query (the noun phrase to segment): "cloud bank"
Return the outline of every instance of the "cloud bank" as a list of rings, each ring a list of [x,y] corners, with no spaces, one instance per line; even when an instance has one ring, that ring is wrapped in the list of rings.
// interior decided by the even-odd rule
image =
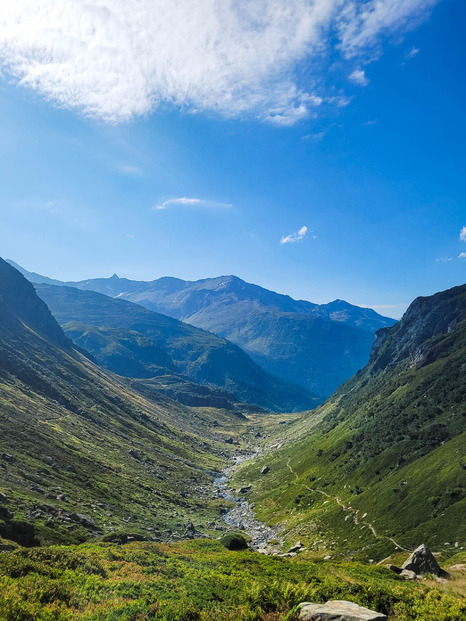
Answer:
[[[304,226],[296,232],[282,237],[280,241],[281,244],[294,243],[304,238],[308,232],[308,226]]]
[[[107,122],[117,123],[150,113],[162,104],[192,112],[214,112],[229,118],[254,118],[280,125],[290,125],[314,113],[323,100],[331,101],[330,95],[320,90],[319,79],[324,73],[323,67],[333,53],[348,63],[346,74],[356,76],[361,64],[377,56],[387,36],[400,33],[415,26],[439,0],[175,0],[88,0],[0,0],[0,66],[18,83],[33,90],[58,105]]]

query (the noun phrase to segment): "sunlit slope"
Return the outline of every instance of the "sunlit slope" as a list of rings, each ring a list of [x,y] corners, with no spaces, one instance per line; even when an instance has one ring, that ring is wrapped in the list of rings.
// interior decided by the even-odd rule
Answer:
[[[331,555],[342,553],[366,559],[380,559],[394,551],[397,543],[408,549],[424,541],[435,550],[449,551],[465,545],[466,429],[466,285],[428,297],[416,299],[398,325],[379,331],[369,364],[335,393],[327,402],[298,422],[280,428],[274,441],[281,445],[238,474],[238,480],[252,482],[252,495],[259,516],[269,522],[286,524],[290,541],[296,538]],[[265,476],[258,473],[265,464],[271,469]]]
[[[182,536],[189,520],[205,525],[205,521],[222,522],[216,501],[211,500],[211,470],[222,467],[231,445],[224,442],[242,421],[235,414],[220,410],[184,407],[154,392],[150,400],[132,391],[114,376],[98,367],[71,346],[46,306],[37,296],[32,286],[14,269],[0,259],[0,535],[28,544],[38,541],[47,542],[78,541],[91,536],[123,530],[153,537],[170,538],[167,527]],[[214,418],[218,422],[213,433],[211,423]]]

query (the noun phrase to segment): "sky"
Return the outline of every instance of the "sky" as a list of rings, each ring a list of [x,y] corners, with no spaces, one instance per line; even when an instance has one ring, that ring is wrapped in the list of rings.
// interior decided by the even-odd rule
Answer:
[[[170,275],[190,280],[228,274],[298,298],[322,304],[338,298],[399,318],[412,299],[466,282],[465,100],[466,4],[463,0],[193,0],[15,0],[0,0],[0,255],[48,277],[71,280],[117,275],[141,281]]]

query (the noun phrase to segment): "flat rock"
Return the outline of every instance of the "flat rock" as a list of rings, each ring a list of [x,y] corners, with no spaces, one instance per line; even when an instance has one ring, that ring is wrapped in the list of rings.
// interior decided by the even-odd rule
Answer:
[[[456,564],[450,567],[449,566],[449,570],[454,571],[465,571],[466,569],[466,564]]]
[[[412,553],[402,566],[402,569],[410,570],[418,574],[431,573],[437,576],[441,575],[442,571],[433,554],[425,544],[422,544]]]
[[[400,574],[405,580],[416,580],[417,576],[417,575],[414,571],[407,569],[403,569]]]
[[[334,600],[321,604],[311,603],[305,602],[300,604],[300,613],[299,620],[317,621],[321,620],[336,621],[382,621],[387,619],[387,616],[354,603],[342,600]]]

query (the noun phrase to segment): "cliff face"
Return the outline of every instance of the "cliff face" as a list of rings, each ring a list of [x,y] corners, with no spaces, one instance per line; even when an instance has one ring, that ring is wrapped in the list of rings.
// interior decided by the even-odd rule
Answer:
[[[466,319],[466,284],[436,294],[429,297],[420,297],[414,300],[401,320],[394,327],[378,329],[369,364],[372,368],[372,373],[377,373],[388,367],[393,367],[408,359],[409,366],[419,368],[436,360],[437,356],[446,354],[445,349],[437,347],[440,340],[457,330],[461,322]],[[451,346],[459,345],[452,339]]]
[[[0,303],[2,307],[1,312],[3,318],[0,328],[8,326],[12,329],[18,319],[33,330],[64,348],[71,348],[71,341],[67,339],[59,325],[52,315],[46,304],[38,297],[32,284],[17,270],[0,258]]]

